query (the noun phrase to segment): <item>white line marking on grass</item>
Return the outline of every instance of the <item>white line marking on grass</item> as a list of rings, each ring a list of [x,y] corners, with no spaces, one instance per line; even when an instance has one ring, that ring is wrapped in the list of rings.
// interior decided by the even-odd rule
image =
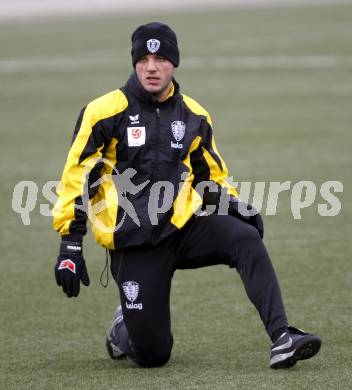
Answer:
[[[281,34],[276,33],[248,36],[237,36],[230,38],[212,41],[212,45],[218,49],[229,51],[234,49],[241,48],[249,49],[254,48],[260,49],[267,48],[271,49],[280,48],[290,48],[300,44],[314,43],[329,39],[347,39],[352,38],[352,29],[349,24],[348,26],[336,28],[332,31],[300,32]],[[201,40],[197,41],[189,40],[183,44],[183,47],[189,50],[196,48],[209,47],[209,40]]]
[[[352,56],[234,56],[232,57],[193,57],[185,58],[182,62],[182,66],[189,69],[193,69],[206,68],[210,67],[221,70],[235,68],[252,69],[275,68],[281,69],[298,68],[329,68],[352,67]]]
[[[79,0],[2,0],[0,4],[0,24],[9,21],[24,21],[40,19],[47,21],[47,17],[61,18],[67,16],[79,17],[88,16],[95,17],[98,15],[115,15],[124,16],[129,15],[160,14],[190,11],[197,11],[199,8],[204,9],[247,9],[284,7],[317,6],[336,4],[348,4],[352,0],[156,0],[145,0],[142,2],[139,0],[119,1],[113,0],[91,0],[89,1]]]
[[[352,56],[315,56],[248,56],[188,57],[182,59],[182,68],[188,70],[206,69],[208,68],[222,70],[236,68],[252,70],[261,69],[319,69],[350,68],[352,65]],[[104,67],[111,67],[117,69],[126,69],[130,64],[126,62],[119,62],[117,56],[89,57],[88,55],[84,58],[39,58],[17,59],[6,59],[0,60],[0,74],[36,73],[45,72],[75,72],[87,69],[98,69]]]
[[[58,58],[54,59],[12,59],[0,60],[0,74],[34,73],[49,72],[78,72],[88,68],[100,68],[104,65],[109,64],[116,66],[116,62],[110,58],[96,58],[74,59],[63,58],[61,59]]]

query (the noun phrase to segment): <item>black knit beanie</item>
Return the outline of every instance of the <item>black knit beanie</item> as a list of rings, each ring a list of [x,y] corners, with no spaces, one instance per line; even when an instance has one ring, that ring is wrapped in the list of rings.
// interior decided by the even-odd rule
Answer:
[[[131,51],[133,67],[135,67],[136,62],[143,56],[149,54],[156,54],[164,57],[171,61],[176,68],[179,64],[179,51],[177,45],[177,38],[175,33],[168,25],[157,22],[152,22],[138,27],[133,33],[131,38],[132,42],[132,49]]]

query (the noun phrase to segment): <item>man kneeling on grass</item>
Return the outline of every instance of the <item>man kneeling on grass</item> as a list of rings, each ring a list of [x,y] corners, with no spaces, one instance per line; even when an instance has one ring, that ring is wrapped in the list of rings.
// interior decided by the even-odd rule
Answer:
[[[270,259],[263,242],[263,222],[260,214],[239,200],[236,189],[227,182],[228,172],[215,144],[211,119],[207,111],[193,99],[181,93],[179,85],[173,77],[175,69],[179,64],[179,53],[176,35],[167,25],[155,22],[137,27],[132,36],[132,62],[134,69],[125,85],[89,103],[80,113],[74,133],[73,140],[62,177],[62,185],[58,192],[59,198],[54,210],[54,227],[62,237],[60,252],[55,269],[56,282],[69,297],[77,297],[81,282],[88,287],[89,279],[82,251],[82,241],[86,231],[86,220],[90,217],[97,242],[110,251],[112,273],[119,289],[121,303],[118,307],[106,339],[107,350],[112,359],[127,357],[142,367],[162,366],[169,361],[173,344],[170,320],[170,295],[171,283],[175,270],[197,268],[220,264],[236,268],[240,275],[249,298],[256,308],[272,342],[270,364],[271,368],[286,368],[294,366],[298,360],[309,359],[320,350],[321,338],[288,325],[279,285]]]

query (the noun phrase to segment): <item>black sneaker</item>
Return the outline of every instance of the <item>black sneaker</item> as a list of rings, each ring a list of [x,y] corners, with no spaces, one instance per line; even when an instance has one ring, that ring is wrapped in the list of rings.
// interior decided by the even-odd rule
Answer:
[[[116,333],[115,333],[117,329],[119,324],[123,321],[122,309],[121,305],[119,305],[116,310],[112,323],[107,335],[106,340],[106,347],[110,357],[114,360],[121,359],[126,357],[126,354],[122,351],[121,351],[116,342]]]
[[[319,352],[321,345],[321,340],[319,336],[307,333],[299,329],[292,327],[288,327],[288,331],[282,334],[276,342],[271,346],[270,367],[274,369],[281,368],[289,368],[295,365],[298,360],[304,360],[312,357]]]

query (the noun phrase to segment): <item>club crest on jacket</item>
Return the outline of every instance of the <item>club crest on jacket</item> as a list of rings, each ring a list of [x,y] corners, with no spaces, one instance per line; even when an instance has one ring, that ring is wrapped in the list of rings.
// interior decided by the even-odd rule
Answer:
[[[175,121],[171,123],[171,126],[172,132],[176,141],[179,142],[182,140],[185,134],[185,130],[186,126],[184,122],[182,121]]]

